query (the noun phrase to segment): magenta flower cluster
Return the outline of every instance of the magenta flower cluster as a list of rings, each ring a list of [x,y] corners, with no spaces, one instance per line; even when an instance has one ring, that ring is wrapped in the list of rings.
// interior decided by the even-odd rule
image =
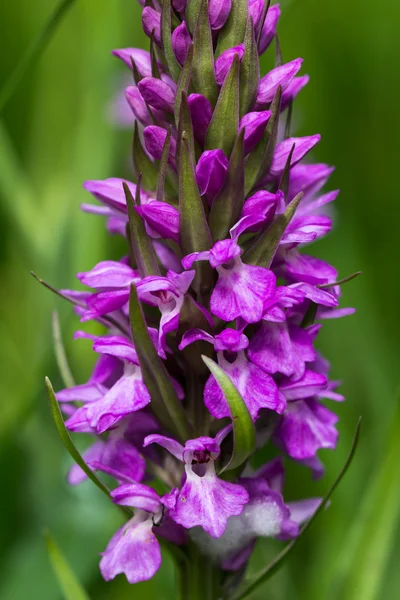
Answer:
[[[92,435],[93,443],[83,456],[90,469],[110,475],[117,484],[111,495],[114,503],[135,509],[132,518],[113,536],[102,556],[99,567],[106,581],[123,572],[131,584],[151,578],[162,564],[159,540],[196,547],[224,573],[244,568],[260,535],[286,539],[298,536],[299,524],[311,516],[320,502],[317,498],[288,503],[283,498],[284,460],[293,460],[311,469],[316,478],[324,472],[317,451],[336,447],[338,418],[322,400],[342,401],[337,382],[329,379],[329,364],[314,347],[323,320],[352,313],[352,309],[338,308],[340,292],[335,268],[301,249],[330,231],[333,222],[323,209],[337,197],[337,191],[320,194],[333,168],[302,160],[320,142],[320,136],[290,137],[288,120],[294,99],[308,81],[308,75],[299,75],[303,60],[299,58],[283,64],[278,51],[276,67],[260,78],[258,58],[273,42],[280,13],[279,4],[268,7],[261,0],[191,0],[156,1],[143,3],[142,24],[151,42],[151,52],[132,48],[113,51],[132,70],[133,82],[125,91],[125,112],[129,108],[135,128],[132,182],[124,178],[85,181],[84,187],[99,203],[83,205],[85,211],[104,216],[109,232],[127,237],[127,255],[118,261],[104,259],[87,272],[76,275],[87,291],[63,291],[76,305],[81,321],[96,320],[108,329],[98,337],[78,330],[74,337],[90,339],[99,357],[88,382],[56,393],[69,430]],[[237,389],[254,424],[257,457],[268,444],[276,457],[257,470],[251,456],[236,470],[224,470],[235,442],[232,430],[232,406],[219,380],[204,366],[203,355],[214,361]],[[160,398],[166,388],[182,413],[188,435],[181,435],[159,410],[153,385],[161,376]],[[147,360],[135,334],[136,324],[129,309],[133,288],[156,356]],[[87,477],[77,465],[69,473],[69,482],[75,486]]]

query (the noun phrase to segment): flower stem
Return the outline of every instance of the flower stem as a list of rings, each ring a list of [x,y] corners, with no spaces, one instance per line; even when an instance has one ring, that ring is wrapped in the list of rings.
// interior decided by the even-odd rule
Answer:
[[[185,564],[181,564],[180,573],[180,600],[217,600],[220,596],[220,572],[218,568],[209,558],[200,552],[196,545],[192,543],[189,547],[189,561]]]

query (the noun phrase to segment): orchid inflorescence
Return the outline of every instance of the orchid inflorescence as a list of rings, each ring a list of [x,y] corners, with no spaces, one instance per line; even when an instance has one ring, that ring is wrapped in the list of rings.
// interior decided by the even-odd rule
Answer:
[[[83,210],[106,217],[108,232],[125,236],[128,254],[119,261],[102,260],[92,270],[76,275],[90,291],[62,290],[61,294],[73,302],[82,322],[94,320],[106,326],[107,334],[96,336],[78,330],[74,338],[89,338],[99,358],[88,382],[63,389],[56,394],[68,431],[89,433],[94,441],[82,457],[91,471],[109,474],[118,485],[110,493],[113,503],[135,510],[110,541],[101,558],[100,569],[106,581],[123,572],[131,584],[152,578],[161,565],[160,541],[184,548],[186,561],[212,565],[213,581],[201,597],[219,598],[232,572],[243,572],[258,537],[296,538],[300,524],[311,517],[321,501],[317,497],[288,503],[283,500],[284,456],[311,469],[316,478],[324,473],[318,450],[337,446],[337,417],[321,400],[342,401],[337,382],[328,379],[330,365],[313,347],[323,319],[349,315],[353,309],[339,308],[340,288],[336,270],[324,261],[300,252],[300,248],[331,231],[332,221],[322,210],[339,192],[320,193],[333,169],[325,164],[303,163],[303,159],[320,140],[320,136],[289,137],[293,99],[308,82],[308,75],[299,76],[302,58],[283,64],[277,39],[276,67],[260,79],[259,58],[274,40],[281,8],[259,0],[151,0],[143,4],[142,25],[150,40],[150,52],[133,48],[113,51],[132,71],[133,83],[125,90],[126,106],[133,114],[134,133],[133,152],[134,182],[118,178],[85,181],[84,187],[100,204],[84,204]],[[75,486],[88,476],[77,464],[69,472],[69,482]],[[276,456],[259,467],[266,445]],[[183,596],[190,598],[190,578]]]

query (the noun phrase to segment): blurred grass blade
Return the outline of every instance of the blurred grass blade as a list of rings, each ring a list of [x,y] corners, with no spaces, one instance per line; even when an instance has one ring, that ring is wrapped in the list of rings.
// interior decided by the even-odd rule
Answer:
[[[261,232],[254,242],[243,255],[244,262],[250,264],[269,268],[271,264],[283,235],[295,213],[298,206],[303,196],[303,192],[300,192],[290,203],[284,212],[266,230]]]
[[[387,597],[382,586],[384,580],[400,519],[400,483],[399,468],[400,446],[400,409],[397,408],[381,460],[377,461],[376,469],[367,488],[360,507],[355,514],[355,518],[344,543],[335,571],[331,573],[329,598],[336,600],[379,600]]]
[[[343,467],[338,476],[325,496],[312,517],[305,523],[301,529],[298,537],[288,544],[286,546],[269,565],[258,574],[254,576],[252,581],[245,584],[244,589],[239,590],[237,594],[233,596],[232,600],[242,600],[247,597],[257,588],[274,574],[282,565],[284,561],[302,536],[309,528],[319,515],[326,507],[333,493],[343,478],[351,464],[355,454],[358,445],[361,422],[361,416],[357,424],[349,454]],[[350,600],[356,600],[353,596]]]
[[[0,91],[0,114],[25,76],[39,58],[42,53],[51,39],[69,8],[74,4],[76,0],[62,0],[57,7],[42,30],[26,52],[16,68],[11,74]]]
[[[232,455],[228,464],[224,467],[223,471],[234,470],[245,462],[254,451],[255,447],[255,430],[253,421],[245,403],[241,395],[228,375],[211,359],[203,355],[202,358],[216,380],[223,393],[228,404],[231,413],[234,439],[234,445]]]
[[[58,312],[54,311],[52,315],[52,327],[53,341],[55,352],[57,364],[65,387],[71,387],[75,386],[75,382],[70,368],[68,362],[62,338],[59,317]]]
[[[48,531],[45,531],[45,537],[48,554],[55,574],[65,600],[89,600],[89,597],[77,579],[70,566],[52,537]]]
[[[50,380],[46,376],[45,381],[52,416],[60,437],[67,451],[76,463],[85,473],[88,477],[103,493],[109,497],[109,490],[105,485],[88,466],[75,446],[65,426],[63,417]]]

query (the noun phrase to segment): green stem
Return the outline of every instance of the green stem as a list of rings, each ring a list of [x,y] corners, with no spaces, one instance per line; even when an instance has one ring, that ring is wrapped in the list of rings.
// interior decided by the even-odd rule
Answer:
[[[195,544],[190,544],[189,549],[189,562],[180,565],[180,600],[217,600],[220,596],[220,571],[210,559],[210,558],[201,553]]]

